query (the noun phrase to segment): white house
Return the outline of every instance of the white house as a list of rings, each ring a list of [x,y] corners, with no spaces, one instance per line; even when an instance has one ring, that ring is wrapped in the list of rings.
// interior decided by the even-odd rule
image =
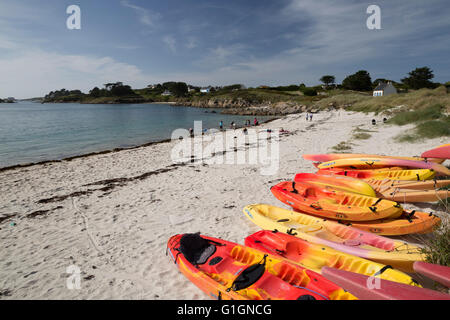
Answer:
[[[162,93],[160,94],[163,96],[169,96],[173,94],[168,90],[166,90]]]
[[[397,90],[392,84],[390,81],[386,83],[379,83],[377,87],[375,88],[373,92],[373,96],[386,96],[392,94],[397,94]]]
[[[209,93],[211,89],[211,87],[203,87],[205,88],[201,88],[200,91],[202,93]]]

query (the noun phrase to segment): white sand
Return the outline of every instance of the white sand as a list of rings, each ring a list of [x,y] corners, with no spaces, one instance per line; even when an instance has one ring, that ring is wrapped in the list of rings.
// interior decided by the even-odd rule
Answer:
[[[253,203],[267,203],[284,207],[272,196],[269,187],[282,180],[292,179],[297,172],[315,172],[313,165],[300,156],[304,153],[327,153],[341,141],[349,141],[356,126],[377,130],[369,140],[354,140],[353,152],[412,156],[447,142],[444,138],[400,144],[392,138],[408,127],[382,125],[381,117],[341,111],[315,114],[313,122],[306,122],[303,114],[289,116],[261,126],[261,128],[283,128],[296,133],[280,137],[280,167],[277,173],[271,176],[260,175],[260,165],[189,165],[173,167],[170,155],[174,142],[54,163],[44,164],[0,172],[0,217],[9,214],[17,216],[0,223],[0,295],[0,299],[208,299],[205,295],[185,278],[165,253],[168,238],[176,233],[197,232],[243,244],[244,237],[260,229],[246,219],[241,210],[245,205]],[[81,271],[81,289],[69,290],[66,285],[67,276],[66,267],[77,265]],[[115,188],[100,190],[108,184],[85,185],[108,179],[136,177],[152,171],[157,173],[134,180],[130,179],[110,185]],[[39,200],[72,194],[72,196],[46,203],[38,203]],[[33,218],[26,216],[40,210],[51,210]],[[379,124],[374,128],[369,121],[375,117]],[[433,205],[427,204],[420,208],[425,211]]]

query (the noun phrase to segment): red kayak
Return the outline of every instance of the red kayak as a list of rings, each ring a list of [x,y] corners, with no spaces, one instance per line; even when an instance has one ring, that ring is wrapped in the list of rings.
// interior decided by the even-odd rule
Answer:
[[[356,299],[352,295],[317,273],[304,268],[285,259],[268,254],[258,250],[223,240],[197,234],[181,234],[173,236],[169,239],[167,248],[174,262],[186,277],[204,292],[215,299],[232,300],[340,300]]]
[[[413,268],[415,272],[422,274],[435,281],[449,288],[450,288],[450,267],[433,264],[420,261],[416,261],[413,265]]]
[[[426,158],[435,158],[446,159],[450,159],[450,144],[446,144],[433,149],[427,151],[423,153],[422,153],[421,157]]]
[[[322,273],[326,278],[343,287],[361,300],[450,300],[450,295],[432,290],[408,285],[372,277],[370,277],[360,274],[328,267],[322,268]]]

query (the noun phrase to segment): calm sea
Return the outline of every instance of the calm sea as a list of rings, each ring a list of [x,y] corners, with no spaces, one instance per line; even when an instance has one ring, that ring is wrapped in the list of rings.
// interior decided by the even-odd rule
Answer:
[[[162,104],[122,104],[118,105],[62,104],[43,104],[31,102],[21,102],[12,104],[0,104],[0,167],[22,164],[47,160],[58,160],[62,158],[121,147],[129,147],[170,138],[172,131],[178,128],[194,128],[194,121],[202,121],[203,128],[217,128],[221,119],[227,128],[233,120],[238,125],[243,125],[246,119],[251,119],[253,124],[253,117],[240,116],[211,113],[212,109],[205,109],[186,107],[174,107]],[[263,117],[257,117],[261,120],[268,119]]]

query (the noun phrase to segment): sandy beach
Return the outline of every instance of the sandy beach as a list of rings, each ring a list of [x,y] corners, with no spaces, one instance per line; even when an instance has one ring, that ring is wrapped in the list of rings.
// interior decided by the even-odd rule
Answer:
[[[343,141],[352,142],[352,152],[408,156],[419,155],[424,151],[448,142],[445,137],[408,143],[394,142],[394,137],[413,126],[384,125],[382,121],[383,116],[341,111],[315,113],[313,122],[306,121],[304,114],[291,115],[259,126],[259,130],[283,128],[291,132],[270,143],[279,143],[280,159],[279,168],[274,175],[261,175],[260,164],[215,164],[195,163],[173,164],[171,153],[178,140],[127,150],[77,158],[67,161],[41,164],[0,172],[0,299],[209,299],[183,276],[166,253],[166,244],[169,237],[178,233],[197,232],[243,244],[244,237],[260,229],[248,221],[241,211],[244,206],[253,203],[264,203],[286,207],[270,193],[270,187],[279,181],[292,179],[297,172],[315,172],[313,164],[303,159],[302,154],[332,152],[332,147]],[[68,277],[67,268],[73,265],[81,271],[80,289],[68,289],[66,282]],[[437,211],[434,204],[411,205],[406,203],[405,208],[433,212],[439,215],[448,215],[443,211]],[[355,140],[351,137],[356,127],[373,130],[368,140]],[[377,119],[376,127],[371,124],[371,119]]]

